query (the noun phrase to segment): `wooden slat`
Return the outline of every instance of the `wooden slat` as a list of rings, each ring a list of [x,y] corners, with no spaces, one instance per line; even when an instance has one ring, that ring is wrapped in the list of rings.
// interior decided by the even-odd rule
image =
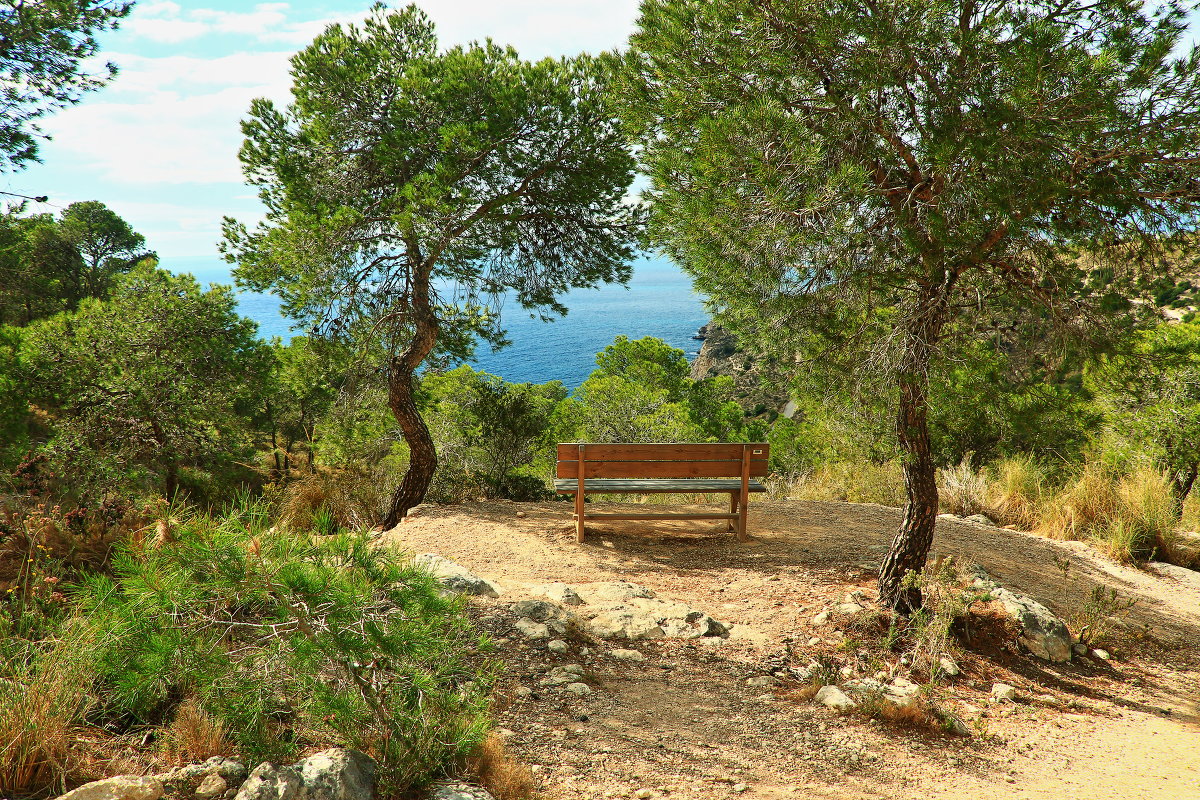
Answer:
[[[585,482],[585,492],[589,494],[641,494],[664,493],[695,494],[722,493],[740,493],[741,483],[740,479],[654,479],[648,480],[626,479],[590,479]],[[556,492],[568,494],[577,492],[577,482],[575,478],[554,480]],[[749,492],[765,492],[766,488],[760,481],[750,480],[748,487]]]
[[[744,468],[741,461],[611,461],[592,462],[589,457],[585,462],[584,478],[693,478],[716,477],[740,477]],[[558,477],[573,477],[578,475],[578,462],[564,461],[558,463]],[[750,461],[750,476],[761,477],[768,474],[768,463],[764,460]]]
[[[718,513],[710,514],[677,513],[661,514],[635,514],[613,513],[585,513],[584,520],[603,519],[636,520],[669,519],[688,519],[723,520],[737,519],[737,514],[722,514]]]
[[[744,445],[740,443],[660,443],[638,444],[598,444],[586,443],[587,461],[651,461],[736,460],[740,462]],[[576,461],[579,443],[558,444],[557,459],[565,461]],[[753,459],[766,459],[769,454],[769,445],[765,443],[751,443]]]

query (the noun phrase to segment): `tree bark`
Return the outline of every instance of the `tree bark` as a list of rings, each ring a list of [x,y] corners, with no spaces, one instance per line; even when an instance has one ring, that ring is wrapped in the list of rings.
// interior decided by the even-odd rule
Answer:
[[[433,439],[416,406],[414,396],[414,373],[394,369],[389,377],[389,406],[402,432],[410,452],[409,467],[400,485],[392,495],[388,512],[382,523],[383,530],[388,530],[399,524],[409,510],[422,502],[432,481],[437,465],[437,455]]]
[[[414,265],[411,294],[413,334],[406,351],[391,358],[388,373],[388,403],[410,450],[409,467],[400,485],[393,493],[388,511],[381,524],[384,531],[393,528],[401,521],[410,509],[422,502],[432,481],[437,465],[437,456],[434,441],[415,404],[414,383],[416,370],[434,348],[439,332],[439,323],[430,303],[430,263],[420,260],[416,246],[410,246]]]
[[[880,603],[906,615],[921,608],[923,596],[917,586],[904,586],[904,578],[909,572],[923,570],[932,543],[938,509],[938,496],[927,423],[926,378],[908,375],[901,380],[897,428],[903,453],[902,464],[906,494],[906,503],[902,523],[892,542],[881,567],[878,587]]]
[[[1177,519],[1182,517],[1184,506],[1200,471],[1200,464],[1191,464],[1186,471],[1177,471],[1171,474],[1172,491]]]
[[[902,452],[902,466],[906,495],[903,519],[881,566],[878,587],[880,604],[906,616],[922,607],[922,595],[919,587],[905,584],[906,575],[924,568],[932,544],[938,511],[938,492],[927,421],[928,400],[927,395],[930,353],[940,334],[945,319],[945,307],[938,294],[932,294],[920,305],[906,334],[904,360],[899,371],[899,402],[896,422],[898,439]]]

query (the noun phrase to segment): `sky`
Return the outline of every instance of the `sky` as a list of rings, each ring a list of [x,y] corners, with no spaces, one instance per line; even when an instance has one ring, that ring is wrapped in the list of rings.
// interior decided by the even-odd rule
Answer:
[[[103,35],[98,62],[111,61],[121,69],[116,79],[78,104],[43,119],[40,127],[53,138],[40,147],[41,163],[0,177],[0,190],[49,198],[49,204],[32,204],[29,210],[56,213],[74,201],[99,199],[128,221],[169,269],[173,258],[216,258],[222,216],[254,221],[262,214],[253,190],[242,183],[237,153],[242,140],[239,125],[253,98],[266,97],[284,105],[289,97],[289,56],[306,46],[328,23],[361,21],[367,14],[371,0],[301,0],[255,3],[230,0],[140,0],[118,31]],[[594,52],[622,45],[633,29],[638,0],[426,0],[418,3],[436,24],[441,44],[450,45],[488,38],[515,46],[526,59]]]

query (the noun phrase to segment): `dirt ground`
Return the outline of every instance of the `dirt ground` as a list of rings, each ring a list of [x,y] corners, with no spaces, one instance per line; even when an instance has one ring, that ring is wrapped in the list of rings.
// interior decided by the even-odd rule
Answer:
[[[834,625],[814,627],[813,616],[856,588],[873,597],[877,566],[899,522],[899,510],[872,505],[756,500],[751,503],[750,542],[742,544],[710,522],[622,522],[590,526],[586,543],[575,544],[569,505],[498,502],[425,508],[384,537],[386,542],[414,553],[436,552],[497,583],[505,591],[498,600],[472,600],[472,612],[498,642],[497,656],[505,665],[497,723],[510,751],[533,769],[547,798],[655,797],[870,798],[1091,798],[1095,800],[1200,799],[1200,572],[1130,568],[1108,561],[1085,546],[962,521],[940,519],[933,552],[981,566],[1003,585],[1031,595],[1070,622],[1099,585],[1139,600],[1106,646],[1113,658],[1078,657],[1072,664],[1051,665],[983,637],[977,651],[959,653],[962,675],[946,684],[938,701],[968,723],[972,736],[957,736],[875,720],[859,714],[841,716],[810,701],[785,672],[818,656],[852,658]],[[515,633],[509,605],[540,583],[613,581],[640,583],[665,598],[680,599],[736,627],[730,640],[658,640],[628,644],[571,637],[568,652],[557,655]],[[582,664],[593,692],[581,698],[537,682],[552,665]],[[1010,683],[1020,692],[1016,704],[990,702],[994,681]],[[611,657],[617,647],[634,647],[647,657],[639,664]]]

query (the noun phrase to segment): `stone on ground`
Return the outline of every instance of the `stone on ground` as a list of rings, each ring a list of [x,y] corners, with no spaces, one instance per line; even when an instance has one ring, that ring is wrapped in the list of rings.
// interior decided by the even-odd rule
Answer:
[[[313,754],[297,764],[303,785],[303,800],[371,800],[374,792],[375,763],[369,757],[358,751],[342,748],[332,748]]]
[[[1014,702],[1017,696],[1015,687],[1004,683],[997,682],[992,685],[991,692],[993,699],[999,702]]]
[[[238,791],[235,800],[292,800],[300,796],[303,784],[299,768],[294,766],[278,766],[265,761],[254,769]]]
[[[836,686],[831,685],[827,685],[822,687],[816,694],[814,699],[819,703],[833,709],[840,711],[846,711],[855,708],[857,704],[840,689]]]
[[[1003,587],[996,583],[982,570],[977,570],[973,585],[977,588],[986,591],[1000,602],[1006,614],[1017,622],[1022,629],[1018,640],[1037,657],[1053,662],[1065,662],[1072,658],[1072,638],[1066,624],[1047,608],[1031,598]]]
[[[429,800],[495,800],[493,796],[484,788],[476,785],[463,782],[445,782],[433,786],[428,794]]]
[[[434,575],[448,591],[477,596],[499,597],[500,589],[493,581],[475,575],[460,565],[437,554],[426,553],[414,556],[411,563],[425,569]]]
[[[58,800],[159,800],[166,791],[163,784],[158,778],[127,775],[121,775],[106,779],[92,782],[79,787],[61,796]]]

